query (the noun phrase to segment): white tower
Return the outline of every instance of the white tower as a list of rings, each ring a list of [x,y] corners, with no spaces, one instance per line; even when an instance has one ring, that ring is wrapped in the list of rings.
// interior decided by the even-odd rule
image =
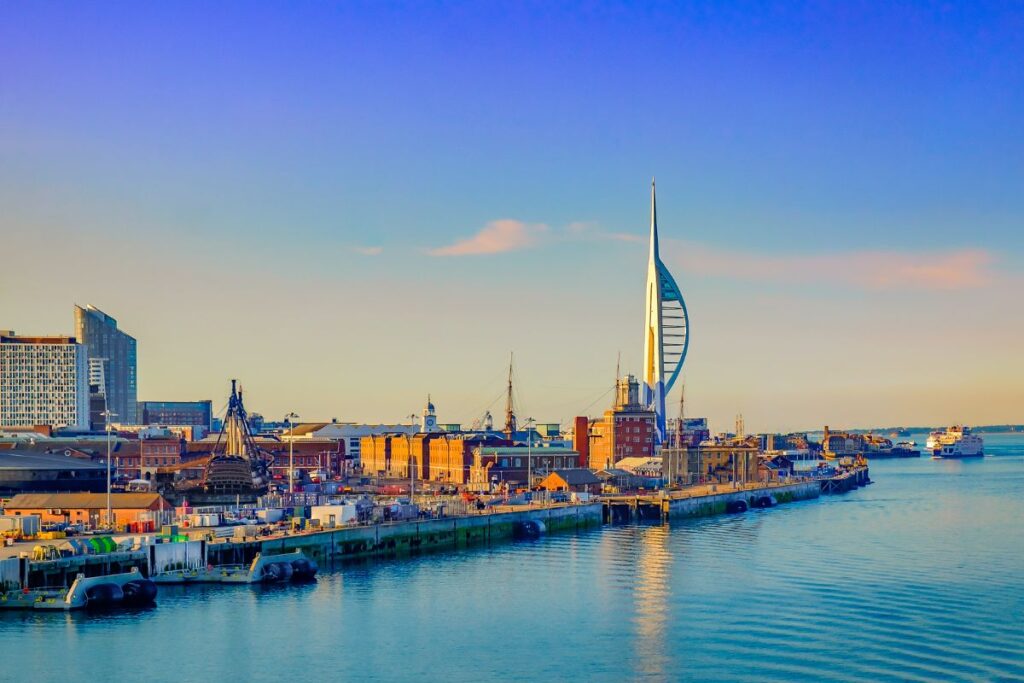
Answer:
[[[677,284],[660,259],[657,222],[655,184],[652,179],[651,198],[650,251],[647,277],[643,401],[648,408],[654,410],[657,416],[656,438],[658,443],[664,443],[666,436],[665,399],[679,375],[687,352],[689,340],[689,322],[685,303]]]
[[[429,433],[439,431],[437,425],[436,413],[435,408],[431,401],[429,393],[426,405],[423,411],[423,418],[421,422],[421,427],[420,431],[424,433]]]

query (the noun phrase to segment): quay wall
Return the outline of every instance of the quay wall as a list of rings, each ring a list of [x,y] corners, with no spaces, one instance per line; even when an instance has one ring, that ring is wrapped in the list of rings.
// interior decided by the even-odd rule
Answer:
[[[265,555],[300,550],[318,562],[407,553],[415,551],[464,548],[477,544],[508,540],[514,537],[518,526],[526,522],[542,522],[549,533],[571,531],[600,526],[602,522],[602,503],[541,508],[437,519],[406,521],[355,527],[345,527],[263,540],[233,541],[208,545],[210,563],[218,564],[250,561],[257,551]]]
[[[670,519],[708,516],[724,514],[729,503],[735,501],[746,501],[749,505],[758,498],[767,495],[774,496],[779,504],[820,497],[821,487],[817,481],[812,481],[760,489],[724,492],[698,497],[669,499],[663,502],[665,513]]]

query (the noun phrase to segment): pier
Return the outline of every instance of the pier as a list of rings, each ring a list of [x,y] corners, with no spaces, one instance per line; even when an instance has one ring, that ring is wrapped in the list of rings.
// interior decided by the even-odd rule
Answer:
[[[867,466],[844,471],[831,477],[806,479],[791,483],[783,482],[736,484],[715,484],[691,487],[676,491],[660,491],[647,494],[602,496],[603,510],[604,523],[627,523],[633,521],[657,521],[724,514],[759,507],[769,507],[779,504],[816,498],[823,494],[842,493],[870,483]]]

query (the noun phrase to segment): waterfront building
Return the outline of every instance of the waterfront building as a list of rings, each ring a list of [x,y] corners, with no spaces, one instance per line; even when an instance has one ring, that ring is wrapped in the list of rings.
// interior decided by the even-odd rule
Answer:
[[[576,468],[574,469],[558,469],[553,471],[541,480],[538,487],[550,491],[559,491],[597,494],[601,493],[602,481],[589,469]]]
[[[318,439],[328,439],[342,442],[347,458],[357,465],[363,461],[362,448],[364,443],[363,439],[369,436],[399,433],[404,434],[413,434],[419,432],[419,427],[414,424],[371,424],[349,423],[333,421],[329,423],[318,423],[313,429],[305,429],[307,425],[296,425],[294,438],[297,440],[309,438]],[[368,474],[375,472],[364,464],[363,471]],[[287,440],[292,437],[286,432],[282,434],[282,440]]]
[[[391,435],[392,443],[389,476],[406,479],[412,476],[416,479],[429,479],[430,467],[430,451],[429,446],[431,441],[441,436],[440,432],[398,435]]]
[[[204,427],[208,432],[211,428],[213,419],[212,410],[212,401],[207,400],[199,401],[142,401],[138,403],[139,424],[146,425],[191,425]]]
[[[687,475],[691,483],[708,483],[755,482],[760,480],[760,448],[755,439],[716,443],[705,443],[688,450]]]
[[[617,381],[616,402],[613,408],[605,412],[603,418],[591,422],[588,438],[589,468],[594,470],[613,468],[619,460],[628,457],[652,457],[654,453],[657,427],[657,413],[641,403],[639,382],[631,374]]]
[[[102,380],[108,410],[115,415],[114,420],[124,424],[136,424],[138,420],[137,391],[137,347],[135,338],[118,329],[117,320],[91,305],[83,307],[76,305],[74,309],[76,338],[86,346],[89,359],[103,364]],[[98,379],[100,375],[94,374],[94,379]]]
[[[502,436],[498,436],[494,433],[442,434],[440,438],[432,440],[429,445],[430,455],[429,480],[454,485],[464,485],[469,483],[474,464],[476,450],[484,446],[510,446],[511,442]]]
[[[78,342],[74,336],[18,336],[12,331],[0,331],[0,426],[29,427],[35,425],[66,426],[78,429],[89,429],[88,355],[86,347]]]
[[[149,438],[140,440],[140,472],[125,472],[131,479],[142,479],[153,480],[158,469],[164,467],[174,467],[181,463],[183,453],[185,452],[184,443],[181,439],[171,437]]]
[[[685,360],[690,338],[689,319],[684,299],[676,282],[660,258],[658,235],[655,185],[652,180],[651,200],[650,248],[646,290],[645,338],[643,400],[644,405],[656,414],[656,441],[660,444],[666,439],[666,397],[676,382]]]
[[[103,493],[23,493],[15,496],[3,507],[6,515],[38,515],[42,524],[60,523],[79,524],[95,526],[106,523],[107,495]],[[119,526],[138,521],[152,519],[152,513],[173,508],[159,493],[114,493],[110,495],[113,524]]]
[[[104,491],[106,486],[106,468],[88,458],[76,457],[72,454],[40,452],[19,447],[17,450],[0,450],[0,497],[25,492],[60,491]]]
[[[578,469],[579,453],[571,449],[555,447],[499,446],[483,445],[473,449],[473,462],[470,472],[470,483],[483,491],[493,485],[526,485],[531,473],[535,482],[554,470]]]

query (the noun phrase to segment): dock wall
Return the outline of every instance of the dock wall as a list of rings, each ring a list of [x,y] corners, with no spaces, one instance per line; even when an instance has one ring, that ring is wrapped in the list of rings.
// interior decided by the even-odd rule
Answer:
[[[665,514],[672,519],[707,516],[724,514],[729,503],[735,501],[745,501],[752,507],[755,500],[763,496],[770,495],[780,504],[820,497],[821,489],[818,482],[812,481],[763,489],[725,492],[700,497],[671,499],[663,502]]]
[[[249,561],[257,552],[268,554],[299,550],[319,562],[351,558],[382,556],[429,550],[466,548],[473,545],[508,540],[515,536],[517,527],[526,522],[542,522],[549,534],[600,526],[602,522],[602,507],[600,503],[542,508],[438,519],[407,521],[356,527],[347,527],[263,540],[235,541],[208,545],[210,563],[217,564]]]

